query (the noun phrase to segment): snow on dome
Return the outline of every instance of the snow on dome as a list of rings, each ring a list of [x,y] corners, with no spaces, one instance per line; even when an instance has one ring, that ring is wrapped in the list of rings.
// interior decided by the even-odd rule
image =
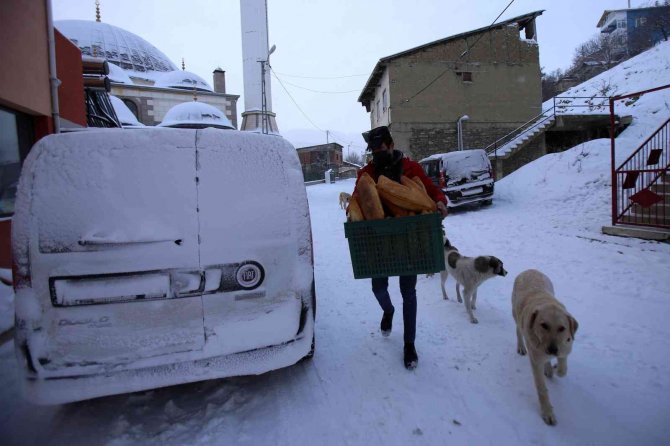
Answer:
[[[207,82],[197,75],[191,72],[183,70],[175,70],[163,74],[156,80],[155,87],[169,88],[173,88],[204,91],[213,92],[213,90]]]
[[[109,73],[108,77],[111,82],[115,83],[132,85],[134,83],[126,72],[126,71],[121,68],[113,63],[108,63],[109,69]]]
[[[57,29],[80,48],[82,54],[92,56],[95,48],[95,56],[104,58],[125,70],[140,72],[156,71],[165,72],[177,70],[176,66],[159,50],[141,37],[123,29],[106,23],[82,20],[61,20],[53,22]]]
[[[134,126],[140,127],[144,127],[144,124],[140,123],[132,112],[121,99],[113,95],[109,95],[111,101],[117,116],[123,127]]]
[[[224,113],[215,107],[205,103],[197,101],[192,101],[179,104],[171,108],[166,114],[162,122],[156,126],[161,127],[196,128],[211,127],[229,129],[235,129],[231,122]]]

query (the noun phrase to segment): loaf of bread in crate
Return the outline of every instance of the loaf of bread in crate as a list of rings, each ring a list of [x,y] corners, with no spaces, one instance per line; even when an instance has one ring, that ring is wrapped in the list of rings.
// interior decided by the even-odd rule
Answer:
[[[353,196],[350,200],[348,210],[349,219],[353,222],[362,221],[365,219],[362,211],[358,202],[358,196]]]
[[[426,211],[433,212],[437,209],[434,201],[425,193],[413,186],[411,187],[391,180],[385,176],[381,175],[378,180],[377,187],[379,194],[385,201],[390,202],[399,207],[419,213]],[[410,181],[407,177],[405,181]]]
[[[412,177],[411,180],[414,181],[415,185],[416,183],[422,191],[427,194],[427,191],[425,186],[421,180],[420,181],[419,177]]]
[[[380,197],[385,208],[390,212],[391,216],[396,217],[402,217],[412,215],[414,215],[414,212],[398,206],[391,201],[386,199],[382,195]]]
[[[376,185],[372,177],[368,173],[363,173],[360,178],[357,185],[358,198],[358,202],[365,218],[365,220],[374,220],[383,219],[385,215]]]

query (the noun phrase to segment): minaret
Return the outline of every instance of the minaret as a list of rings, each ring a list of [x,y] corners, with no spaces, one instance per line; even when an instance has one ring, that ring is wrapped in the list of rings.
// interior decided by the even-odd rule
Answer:
[[[271,80],[269,65],[270,52],[268,41],[267,0],[240,0],[244,86],[244,98],[245,110],[242,114],[242,121],[241,130],[269,133],[277,133],[278,129],[276,124],[275,115],[272,111]],[[265,118],[262,110],[266,109]]]

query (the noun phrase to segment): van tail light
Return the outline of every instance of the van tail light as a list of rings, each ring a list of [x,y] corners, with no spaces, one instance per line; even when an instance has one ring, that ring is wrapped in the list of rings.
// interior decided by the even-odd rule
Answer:
[[[440,188],[444,188],[446,186],[446,182],[444,172],[442,171],[440,171],[439,176],[439,186]]]
[[[495,181],[496,181],[495,170],[495,169],[492,165],[488,170],[490,177]]]

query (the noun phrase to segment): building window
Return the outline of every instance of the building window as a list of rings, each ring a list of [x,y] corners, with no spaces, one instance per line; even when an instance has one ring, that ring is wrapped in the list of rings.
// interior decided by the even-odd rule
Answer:
[[[635,26],[638,27],[645,25],[647,21],[647,18],[645,17],[640,17],[635,19]]]
[[[17,187],[21,169],[22,161],[30,148],[32,141],[32,119],[27,115],[0,107],[0,217],[5,217],[13,214]]]
[[[460,75],[463,82],[471,82],[473,81],[472,72],[462,71],[464,72],[457,72],[457,74],[459,77]]]
[[[384,88],[382,96],[383,108],[383,112],[385,113],[388,107],[387,94],[386,88],[385,90]]]
[[[376,102],[376,119],[378,123],[380,119],[380,103],[378,99]]]

